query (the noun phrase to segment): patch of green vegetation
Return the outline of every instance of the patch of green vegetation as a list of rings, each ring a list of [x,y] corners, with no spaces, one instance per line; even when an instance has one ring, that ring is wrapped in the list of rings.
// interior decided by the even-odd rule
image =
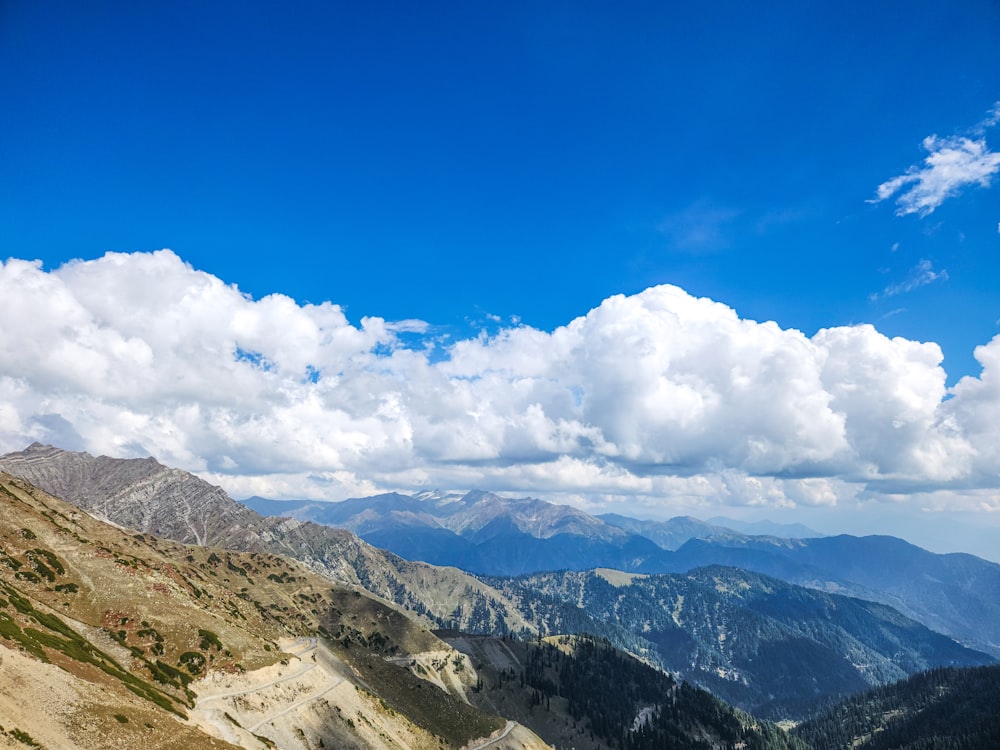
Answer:
[[[22,563],[14,558],[0,551],[0,563],[4,564],[8,567],[16,571],[22,567]]]
[[[39,560],[33,561],[33,566],[40,576],[41,576],[51,583],[55,583],[55,574],[51,569]]]
[[[22,538],[29,540],[33,540],[37,539],[37,535],[31,530],[27,528],[22,528],[21,531]]]
[[[237,565],[232,562],[228,555],[227,556],[226,561],[227,569],[245,578],[249,578],[249,574],[245,568]]]
[[[223,646],[221,641],[215,633],[209,630],[199,628],[198,633],[201,639],[199,647],[201,650],[206,651],[211,648],[213,648],[218,651],[223,650]]]
[[[186,688],[194,678],[184,672],[158,659],[153,663],[149,665],[154,678],[158,682],[165,684],[171,684],[181,688]]]
[[[206,660],[204,655],[198,652],[184,652],[178,657],[178,662],[186,667],[186,668],[192,675],[196,675],[200,673],[206,664]]]
[[[115,714],[114,717],[118,722],[124,724],[129,722],[128,717],[122,714]]]
[[[48,660],[44,652],[39,645],[30,639],[10,616],[5,613],[0,613],[0,636],[7,640],[12,640],[18,643],[29,653],[39,660],[48,662]]]
[[[29,601],[5,584],[1,583],[10,601],[18,612],[31,619],[46,631],[31,627],[20,628],[9,615],[0,611],[0,635],[16,641],[27,651],[41,661],[50,662],[44,649],[56,651],[76,661],[93,665],[108,675],[118,680],[129,690],[140,697],[180,716],[185,716],[175,705],[172,699],[135,675],[127,671],[111,657],[95,647],[56,616],[35,609]]]
[[[67,574],[64,566],[56,555],[49,550],[39,548],[35,548],[28,553],[29,556],[35,556],[44,558],[47,562],[49,567],[53,569],[61,576]]]
[[[164,642],[164,638],[158,631],[153,628],[151,628],[147,622],[142,621],[143,628],[137,631],[136,636],[140,638],[153,638],[156,642],[160,643]]]
[[[41,578],[36,573],[26,570],[15,572],[15,579],[26,581],[33,583],[41,583]]]
[[[43,746],[32,738],[28,733],[16,728],[13,728],[10,733],[13,738],[30,747],[34,747],[39,748]]]
[[[65,593],[69,593],[74,594],[78,592],[79,588],[77,584],[71,582],[69,583],[63,583],[55,585],[55,591]]]

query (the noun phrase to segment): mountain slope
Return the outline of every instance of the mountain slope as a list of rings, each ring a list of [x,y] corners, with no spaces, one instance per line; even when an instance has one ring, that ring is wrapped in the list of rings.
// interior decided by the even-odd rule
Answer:
[[[477,579],[458,570],[408,561],[367,544],[348,531],[281,517],[265,518],[234,501],[223,491],[186,472],[166,467],[151,459],[111,459],[34,444],[24,451],[0,456],[0,468],[113,523],[185,543],[214,546],[233,550],[288,555],[335,581],[360,586],[423,617],[428,625],[494,632],[533,632],[532,626],[503,602],[499,594]]]
[[[498,678],[496,666],[465,654],[419,626],[403,612],[361,592],[334,585],[299,564],[275,555],[189,546],[108,525],[20,480],[0,473],[0,675],[0,745],[33,741],[50,748],[280,748],[295,750],[319,747],[432,750],[461,747],[542,750],[544,743],[527,728],[497,715],[498,692],[483,685]],[[598,651],[581,650],[569,656],[519,657],[530,689],[565,702],[564,723],[581,721],[581,747],[621,748],[620,735],[608,731],[633,709],[647,718],[632,730],[631,747],[657,746],[660,731],[669,732],[677,747],[704,747],[704,741],[741,737],[752,747],[796,747],[785,735],[618,652],[603,647]],[[578,676],[559,680],[559,694],[549,692],[549,681],[560,676],[534,668],[555,659]],[[608,686],[625,679],[638,683],[625,704]],[[586,701],[572,692],[583,676],[595,692]],[[534,646],[509,641],[508,651],[528,655]],[[522,689],[519,715],[535,716]]]
[[[645,573],[672,573],[715,564],[747,569],[804,586],[881,602],[974,648],[1000,656],[1000,566],[970,555],[936,555],[895,538],[842,536],[808,539],[747,536],[683,518],[653,525],[613,515],[600,520],[577,510],[529,499],[507,500],[489,493],[475,492],[460,496],[432,493],[420,497],[392,494],[337,503],[290,502],[286,514],[355,525],[375,543],[405,553],[405,557],[487,573],[606,567]],[[234,549],[279,552],[299,559],[335,580],[361,586],[426,617],[429,624],[488,632],[532,632],[535,628],[495,591],[463,573],[407,562],[361,542],[353,534],[288,518],[262,518],[214,487],[189,474],[159,465],[154,459],[109,459],[34,444],[24,451],[0,457],[0,466],[119,524],[193,543],[209,543]],[[645,540],[630,531],[642,531],[666,547],[690,536],[674,553],[644,545]],[[268,513],[285,507],[276,501],[254,500]]]
[[[401,605],[427,624],[482,633],[591,633],[606,637],[620,648],[702,684],[740,707],[778,718],[801,716],[814,698],[842,695],[938,665],[987,663],[989,659],[930,632],[887,607],[803,589],[757,575],[729,570],[696,571],[684,576],[645,576],[607,571],[529,575],[516,579],[477,579],[456,570],[409,562],[369,546],[349,532],[290,518],[261,518],[195,477],[163,467],[149,473],[150,461],[134,469],[120,459],[116,464],[115,507],[81,487],[79,495],[119,519],[157,518],[157,523],[191,541],[198,539],[190,527],[228,547],[263,554],[288,554],[331,579],[363,587]],[[71,467],[99,459],[33,445],[28,451],[3,458],[4,463],[41,477],[60,477]],[[212,499],[210,504],[159,503],[139,513],[155,493],[129,490],[128,472],[136,471],[141,489],[161,481],[157,490]]]
[[[721,564],[748,569],[814,588],[872,599],[896,608],[933,629],[951,636],[975,648],[1000,656],[1000,565],[966,554],[935,554],[893,536],[840,536],[794,540],[769,537],[746,537],[724,540],[691,540],[674,553],[671,567],[678,572],[706,565]],[[659,572],[655,565],[647,572]]]
[[[845,695],[935,666],[987,664],[990,656],[967,649],[880,604],[819,592],[744,571],[726,568],[704,568],[682,575],[641,576],[606,571],[543,573],[511,579],[487,578],[542,628],[551,632],[589,632],[609,638],[616,645],[706,687],[734,705],[769,719],[801,717],[818,698]]]
[[[340,747],[387,748],[393,745],[382,737],[404,738],[408,747],[439,748],[443,743],[456,747],[504,729],[504,720],[476,709],[392,661],[408,662],[414,653],[441,652],[447,660],[460,655],[402,613],[369,596],[337,586],[292,561],[270,554],[243,554],[185,545],[111,527],[18,479],[0,473],[0,671],[11,680],[0,681],[3,732],[21,732],[50,747],[230,747],[263,748],[274,742],[287,749],[313,747],[320,739]],[[224,687],[234,680],[255,685],[254,690],[225,689],[214,709],[198,699],[206,684]],[[25,700],[49,695],[62,696],[45,715]],[[288,682],[310,673],[316,689]],[[290,643],[308,641],[315,662]],[[289,665],[299,673],[272,676]],[[475,680],[471,667],[460,679]]]
[[[457,634],[445,639],[468,656],[480,673],[480,688],[471,696],[474,703],[514,718],[557,747],[572,747],[582,750],[600,747],[627,747],[633,750],[718,747],[773,748],[806,748],[778,728],[738,711],[712,696],[613,648],[609,643],[588,637],[560,636],[529,642]]]
[[[795,735],[810,743],[817,750],[922,750],[928,748],[955,748],[959,750],[1000,747],[1000,716],[996,709],[1000,702],[1000,665],[980,668],[935,670],[849,698],[795,729]]]
[[[255,497],[245,502],[258,510],[350,528],[371,543],[407,557],[487,575],[515,575],[557,569],[586,570],[603,567],[641,573],[678,573],[709,565],[738,567],[773,576],[792,583],[888,604],[927,626],[973,647],[1000,657],[1000,565],[969,555],[937,555],[890,536],[797,538],[752,536],[683,516],[663,522],[643,521],[611,513],[596,518],[574,509],[529,499],[513,500],[478,491],[461,497],[437,494],[421,497],[391,494],[336,503],[266,501]],[[788,527],[791,534],[808,535],[808,529]]]

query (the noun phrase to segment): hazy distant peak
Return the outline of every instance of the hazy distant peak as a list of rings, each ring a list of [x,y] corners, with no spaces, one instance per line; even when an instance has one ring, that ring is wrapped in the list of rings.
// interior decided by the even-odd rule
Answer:
[[[756,521],[747,521],[718,516],[709,519],[708,523],[736,530],[746,534],[772,536],[788,538],[819,538],[827,535],[799,523],[784,523],[774,522],[767,519]]]

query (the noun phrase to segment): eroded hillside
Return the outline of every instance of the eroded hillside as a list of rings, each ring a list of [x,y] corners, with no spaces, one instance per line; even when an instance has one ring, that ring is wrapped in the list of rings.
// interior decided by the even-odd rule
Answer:
[[[0,714],[5,740],[23,737],[49,748],[213,747],[304,748],[332,739],[337,747],[461,747],[504,730],[506,720],[475,708],[400,664],[412,653],[439,651],[461,656],[403,613],[363,592],[338,587],[295,562],[276,555],[194,547],[112,527],[18,479],[0,473],[0,657]],[[297,664],[308,668],[289,676]]]

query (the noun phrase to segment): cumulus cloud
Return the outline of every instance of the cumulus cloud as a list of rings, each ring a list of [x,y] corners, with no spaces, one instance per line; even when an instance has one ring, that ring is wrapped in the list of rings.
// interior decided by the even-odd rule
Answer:
[[[886,337],[870,326],[835,327],[812,335],[744,319],[727,306],[668,285],[613,298],[550,333],[519,325],[449,344],[444,352],[409,346],[402,338],[430,330],[422,321],[349,320],[335,303],[300,304],[281,294],[255,300],[165,250],[154,253],[114,254],[45,272],[38,263],[12,259],[0,266],[0,450],[17,450],[35,439],[116,456],[154,455],[166,463],[198,472],[236,494],[340,498],[386,489],[481,487],[599,503],[774,506],[829,506],[866,492],[905,493],[996,488],[1000,453],[1000,338],[976,351],[984,374],[963,380],[949,393],[938,345]]]
[[[874,203],[883,201],[895,195],[898,217],[916,213],[922,217],[929,215],[946,200],[959,194],[964,188],[974,185],[989,187],[992,178],[1000,169],[1000,153],[991,152],[984,138],[955,137],[941,138],[932,134],[923,140],[922,146],[928,153],[922,164],[912,166],[902,174],[884,182],[878,186]]]

